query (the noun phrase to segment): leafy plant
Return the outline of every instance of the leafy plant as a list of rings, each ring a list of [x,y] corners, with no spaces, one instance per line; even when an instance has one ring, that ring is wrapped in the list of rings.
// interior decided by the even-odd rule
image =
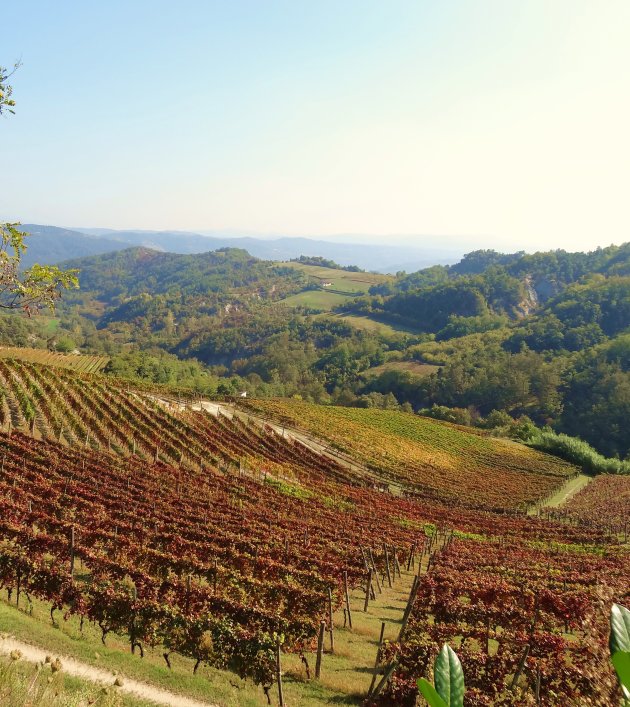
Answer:
[[[436,659],[434,667],[434,686],[424,678],[420,678],[417,683],[420,691],[431,707],[463,707],[463,703],[465,688],[463,670],[459,659],[455,651],[445,644]]]
[[[609,644],[613,664],[617,673],[625,700],[625,704],[630,704],[630,610],[620,605],[613,604],[611,611],[611,616],[610,620],[611,626]]]

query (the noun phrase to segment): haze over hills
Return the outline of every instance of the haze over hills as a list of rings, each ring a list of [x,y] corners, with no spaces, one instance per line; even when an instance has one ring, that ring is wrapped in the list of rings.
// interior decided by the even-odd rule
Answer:
[[[22,266],[26,268],[30,267],[35,263],[51,265],[73,258],[97,255],[121,249],[128,246],[124,243],[106,238],[99,238],[68,229],[31,224],[25,224],[19,228],[32,236],[26,240],[27,249],[22,258]]]
[[[345,266],[356,265],[364,269],[395,273],[403,269],[410,272],[432,265],[455,263],[463,253],[438,247],[427,238],[426,245],[419,247],[331,242],[300,237],[282,237],[270,239],[255,237],[236,237],[219,233],[210,235],[179,231],[150,231],[89,228],[75,230],[35,224],[26,224],[21,228],[35,236],[28,241],[29,250],[24,260],[25,267],[36,262],[44,264],[55,264],[71,258],[81,257],[119,250],[132,246],[138,246],[180,254],[191,254],[205,252],[227,247],[244,249],[253,256],[263,259],[284,261],[304,255],[325,257]]]

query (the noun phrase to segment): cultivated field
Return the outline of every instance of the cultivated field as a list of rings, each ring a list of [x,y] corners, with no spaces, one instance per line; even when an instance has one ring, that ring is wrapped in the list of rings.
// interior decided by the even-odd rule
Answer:
[[[541,500],[572,476],[575,468],[543,455],[431,420],[385,411],[319,407],[296,401],[256,401],[259,411],[336,443],[374,471],[371,479],[277,431],[254,415],[229,418],[159,402],[147,394],[103,378],[22,362],[1,360],[0,381],[4,390],[0,438],[0,584],[8,597],[0,607],[2,625],[44,647],[51,645],[90,664],[114,666],[123,674],[220,705],[278,704],[279,660],[286,705],[362,704],[370,691],[372,704],[400,706],[415,703],[417,676],[424,675],[444,640],[456,647],[466,670],[468,705],[614,705],[618,690],[607,657],[608,610],[612,601],[630,601],[630,552],[618,527],[592,521],[613,496],[619,496],[618,519],[630,514],[625,488],[604,476],[573,497],[557,520],[525,513],[525,505]],[[378,478],[397,483],[398,495],[387,492]],[[377,652],[382,621],[386,642]]]
[[[103,369],[109,361],[109,357],[105,356],[98,356],[82,354],[65,354],[39,349],[16,347],[0,347],[0,358],[6,358],[59,367],[85,373],[97,373]]]
[[[286,298],[283,302],[290,306],[302,306],[322,312],[329,312],[335,307],[368,292],[369,288],[376,284],[391,280],[391,276],[369,273],[355,272],[308,265],[294,262],[284,263],[289,266],[302,271],[309,275],[317,286],[315,290],[308,290]]]
[[[359,460],[386,479],[424,497],[495,510],[524,509],[546,498],[578,471],[575,467],[556,458],[536,452],[524,446],[505,442],[444,423],[406,413],[351,408],[314,406],[300,401],[275,399],[251,401],[248,405],[265,415],[291,426],[299,427],[329,441],[332,445]]]

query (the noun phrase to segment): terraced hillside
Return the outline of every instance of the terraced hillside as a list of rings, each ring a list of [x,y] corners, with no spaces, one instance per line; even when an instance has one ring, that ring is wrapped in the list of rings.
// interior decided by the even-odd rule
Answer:
[[[294,400],[273,399],[250,401],[247,406],[261,414],[290,426],[298,427],[329,441],[332,445],[359,460],[385,478],[411,492],[426,498],[433,498],[473,507],[499,510],[524,509],[548,497],[569,478],[577,473],[576,467],[548,455],[541,454],[524,446],[488,437],[463,428],[410,414],[378,410],[317,406]]]

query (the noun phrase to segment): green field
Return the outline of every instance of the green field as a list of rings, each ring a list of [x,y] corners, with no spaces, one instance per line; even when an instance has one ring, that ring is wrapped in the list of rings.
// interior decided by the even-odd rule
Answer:
[[[328,312],[337,306],[346,303],[351,297],[345,295],[319,289],[315,290],[308,290],[286,298],[283,303],[292,307],[304,307],[321,312]]]
[[[355,272],[303,264],[304,263],[290,262],[286,265],[302,271],[310,277],[313,284],[317,285],[318,289],[305,291],[289,297],[282,301],[291,306],[302,306],[322,312],[327,312],[353,298],[367,293],[370,287],[376,284],[391,280],[391,276],[371,273]]]
[[[378,366],[374,367],[367,370],[364,375],[368,376],[375,375],[390,371],[407,372],[419,377],[425,377],[440,370],[440,366],[420,363],[416,361],[391,361]]]
[[[375,273],[361,272],[352,272],[344,270],[309,265],[295,262],[284,263],[301,271],[321,282],[331,282],[330,290],[337,290],[349,293],[366,293],[371,286],[384,282],[393,280],[392,276]]]
[[[335,314],[329,315],[337,319],[340,319],[357,329],[374,333],[386,336],[393,337],[404,335],[409,335],[413,336],[416,332],[406,328],[377,321],[368,317],[350,314]]]

